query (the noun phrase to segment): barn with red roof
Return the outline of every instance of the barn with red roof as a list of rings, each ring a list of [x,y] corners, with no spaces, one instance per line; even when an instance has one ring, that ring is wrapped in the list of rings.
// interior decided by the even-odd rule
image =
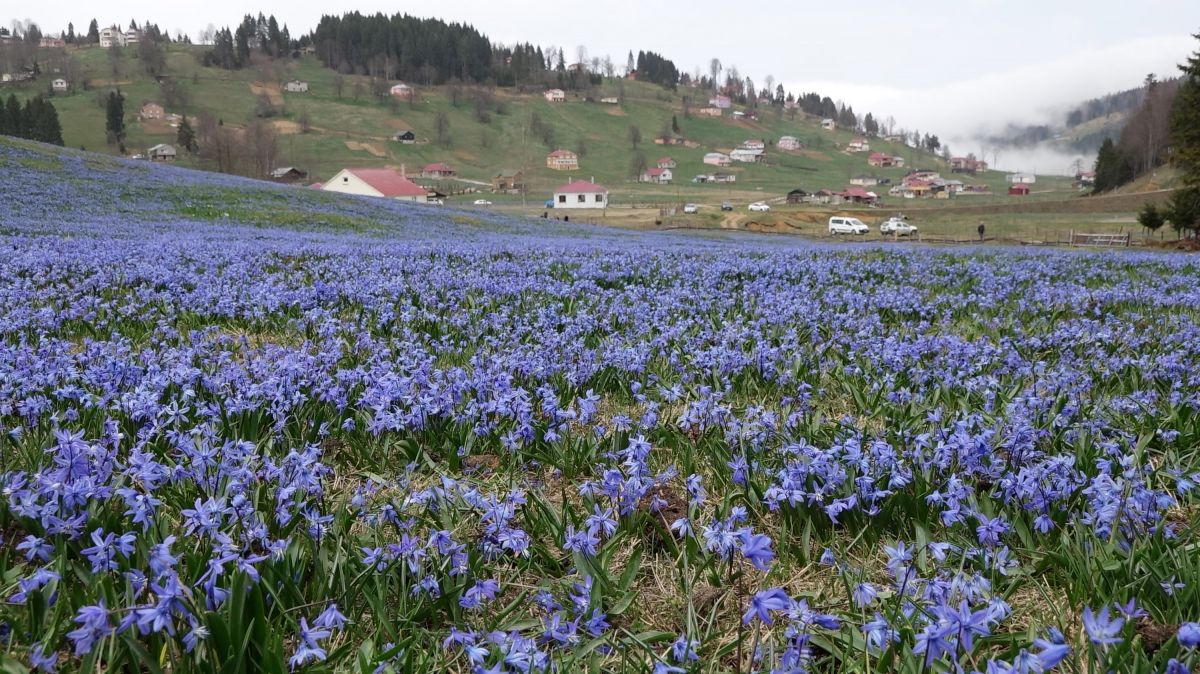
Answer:
[[[428,190],[414,183],[398,170],[385,168],[361,168],[357,169],[343,169],[324,184],[322,190],[342,193],[393,199],[402,201],[423,202],[428,201],[429,194]]]

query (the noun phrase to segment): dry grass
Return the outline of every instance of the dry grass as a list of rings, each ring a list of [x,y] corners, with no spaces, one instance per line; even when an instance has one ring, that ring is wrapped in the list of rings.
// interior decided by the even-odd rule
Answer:
[[[276,106],[280,106],[284,105],[284,100],[281,89],[278,84],[269,84],[258,82],[253,82],[249,84],[250,91],[256,96],[265,94],[272,105]]]

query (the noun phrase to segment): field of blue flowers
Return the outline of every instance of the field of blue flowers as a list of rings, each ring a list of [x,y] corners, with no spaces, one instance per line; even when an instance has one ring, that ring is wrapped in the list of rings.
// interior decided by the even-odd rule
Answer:
[[[0,672],[623,672],[1195,672],[1200,660],[1200,261],[1190,256],[806,245],[772,239],[702,240],[600,230],[361,200],[0,141],[0,667]]]

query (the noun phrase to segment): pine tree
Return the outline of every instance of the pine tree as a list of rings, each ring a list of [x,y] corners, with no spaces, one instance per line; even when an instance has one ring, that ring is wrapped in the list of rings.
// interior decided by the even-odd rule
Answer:
[[[114,91],[109,94],[106,106],[106,133],[110,144],[122,144],[125,137],[124,108],[124,98],[118,91]]]
[[[1155,232],[1165,224],[1164,212],[1159,210],[1154,204],[1147,202],[1137,216],[1139,223],[1151,233]]]
[[[194,153],[197,149],[197,143],[195,133],[190,124],[186,115],[184,115],[178,128],[177,135],[177,144],[188,152]]]
[[[99,42],[99,29],[97,20],[93,18],[90,22],[85,42],[94,44]]]
[[[73,23],[69,22],[68,25],[68,29],[64,39],[68,44],[74,44],[77,40],[77,36],[75,35]]]
[[[63,142],[61,127],[55,107],[48,101],[39,95],[27,101],[25,112],[27,130],[26,137],[32,140],[62,146]]]
[[[1093,190],[1093,194],[1099,194],[1120,187],[1134,178],[1134,171],[1131,160],[1112,142],[1111,138],[1106,138],[1099,151],[1094,169],[1096,174]]]
[[[1190,187],[1200,188],[1200,49],[1189,57],[1186,63],[1180,66],[1183,75],[1172,107],[1171,124],[1171,134],[1174,164],[1182,170],[1184,183]],[[1200,40],[1200,34],[1193,36]]]
[[[5,135],[13,135],[10,130],[7,108],[3,101],[0,101],[0,136]]]
[[[7,133],[12,136],[21,137],[24,135],[23,124],[23,116],[21,107],[14,93],[10,95],[5,105],[8,122]]]

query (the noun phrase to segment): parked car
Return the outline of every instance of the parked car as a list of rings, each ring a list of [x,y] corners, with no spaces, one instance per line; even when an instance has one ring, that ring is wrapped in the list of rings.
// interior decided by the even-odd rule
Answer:
[[[748,207],[750,211],[759,212],[769,212],[771,209],[768,203],[762,202],[751,203]]]
[[[684,206],[683,210],[685,214],[693,214],[698,213],[699,207],[697,204],[689,203]]]
[[[880,234],[894,234],[898,236],[908,236],[914,234],[918,228],[910,223],[905,219],[901,217],[891,217],[880,225]]]
[[[733,211],[733,205],[730,201],[726,201],[721,204],[721,211]]]
[[[488,200],[484,199],[478,199],[473,202],[475,206],[491,206],[492,202]]]
[[[857,218],[841,217],[830,217],[828,225],[828,230],[831,235],[843,234],[866,235],[869,231],[869,227]]]

